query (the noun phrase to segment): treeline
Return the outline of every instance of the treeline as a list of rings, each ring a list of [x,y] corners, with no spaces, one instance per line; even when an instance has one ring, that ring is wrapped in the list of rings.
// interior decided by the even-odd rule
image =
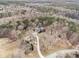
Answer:
[[[48,13],[52,15],[55,14],[64,16],[70,18],[79,20],[79,11],[75,9],[76,10],[72,9],[73,10],[64,8],[63,9],[59,7],[54,7],[48,6],[50,7],[44,6],[39,7],[41,6],[34,6],[36,7],[32,7],[35,8],[39,11],[44,13]]]
[[[24,19],[21,21],[16,21],[12,22],[14,21],[9,21],[8,23],[0,25],[0,29],[3,28],[4,29],[5,28],[9,29],[22,30],[27,30],[30,26],[31,28],[39,26],[40,22],[42,24],[40,25],[44,27],[49,26],[55,22],[62,24],[60,25],[65,24],[63,25],[68,26],[70,31],[77,32],[79,29],[79,24],[73,23],[75,22],[68,21],[64,18],[57,17],[51,16],[53,17],[47,16],[43,17],[40,17],[33,19],[28,20],[30,19]],[[68,25],[66,25],[67,22]]]
[[[22,14],[24,15],[26,11],[27,10],[17,10],[15,11],[11,12],[13,11],[9,12],[5,11],[7,12],[1,12],[0,14],[0,18],[9,17],[17,15]]]

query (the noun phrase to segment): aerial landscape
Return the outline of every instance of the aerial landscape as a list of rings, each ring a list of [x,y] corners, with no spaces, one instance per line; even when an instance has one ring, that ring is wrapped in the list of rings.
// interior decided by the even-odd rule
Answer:
[[[79,58],[79,0],[0,0],[0,58]]]

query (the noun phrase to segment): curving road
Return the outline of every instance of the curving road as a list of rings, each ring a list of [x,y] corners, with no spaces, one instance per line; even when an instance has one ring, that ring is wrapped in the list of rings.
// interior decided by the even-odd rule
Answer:
[[[37,45],[36,47],[37,47],[38,56],[39,54],[40,58],[46,58],[44,57],[49,58],[64,58],[67,54],[71,54],[71,57],[74,57],[76,55],[72,56],[72,55],[77,52],[79,53],[79,50],[75,49],[66,49],[58,51],[54,53],[52,53],[46,56],[42,56],[44,55],[41,53],[39,40],[38,34],[39,33],[35,32],[31,34],[35,37],[36,37],[37,43],[36,41]],[[27,38],[29,37],[28,35]]]
[[[37,51],[40,57],[43,58],[44,58],[44,57],[41,52],[40,49],[39,37],[38,36],[36,31],[35,33],[34,31],[33,36],[36,37],[37,41]]]
[[[74,56],[73,54],[77,52],[79,53],[79,50],[75,49],[66,49],[58,51],[54,53],[48,55],[44,57],[43,55],[40,50],[40,47],[39,38],[36,32],[35,33],[34,31],[33,36],[36,37],[37,41],[37,51],[39,55],[41,58],[45,58],[45,57],[48,58],[65,58],[65,57],[67,54],[72,54],[70,55],[71,57],[71,58],[76,56],[76,53]]]

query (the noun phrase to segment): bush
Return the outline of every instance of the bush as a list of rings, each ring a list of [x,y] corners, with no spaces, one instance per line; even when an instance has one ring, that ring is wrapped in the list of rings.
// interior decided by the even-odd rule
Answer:
[[[21,25],[20,21],[15,22],[19,25]]]
[[[69,26],[68,24],[69,28],[69,30],[75,32],[77,32],[77,27],[75,23],[73,22],[69,22]]]
[[[55,18],[53,17],[39,17],[38,19],[40,23],[41,23],[46,26],[51,25],[55,20]]]
[[[29,20],[27,19],[22,21],[24,22],[23,23],[27,26],[29,25]]]
[[[12,24],[11,21],[8,23],[0,25],[0,28],[4,28],[13,29],[13,25],[10,24]]]
[[[0,24],[0,28],[4,28],[8,27],[4,24],[2,24],[1,26]]]

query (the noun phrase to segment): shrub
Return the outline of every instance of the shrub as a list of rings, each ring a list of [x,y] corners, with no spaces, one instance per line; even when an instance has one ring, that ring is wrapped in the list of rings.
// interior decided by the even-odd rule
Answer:
[[[38,19],[40,23],[41,23],[46,26],[51,25],[55,20],[55,18],[53,17],[39,17]]]
[[[24,22],[23,23],[27,26],[29,25],[29,21],[30,20],[26,19],[22,21]]]
[[[75,23],[73,22],[69,22],[69,26],[68,24],[69,28],[69,30],[75,32],[77,32],[77,27]]]

